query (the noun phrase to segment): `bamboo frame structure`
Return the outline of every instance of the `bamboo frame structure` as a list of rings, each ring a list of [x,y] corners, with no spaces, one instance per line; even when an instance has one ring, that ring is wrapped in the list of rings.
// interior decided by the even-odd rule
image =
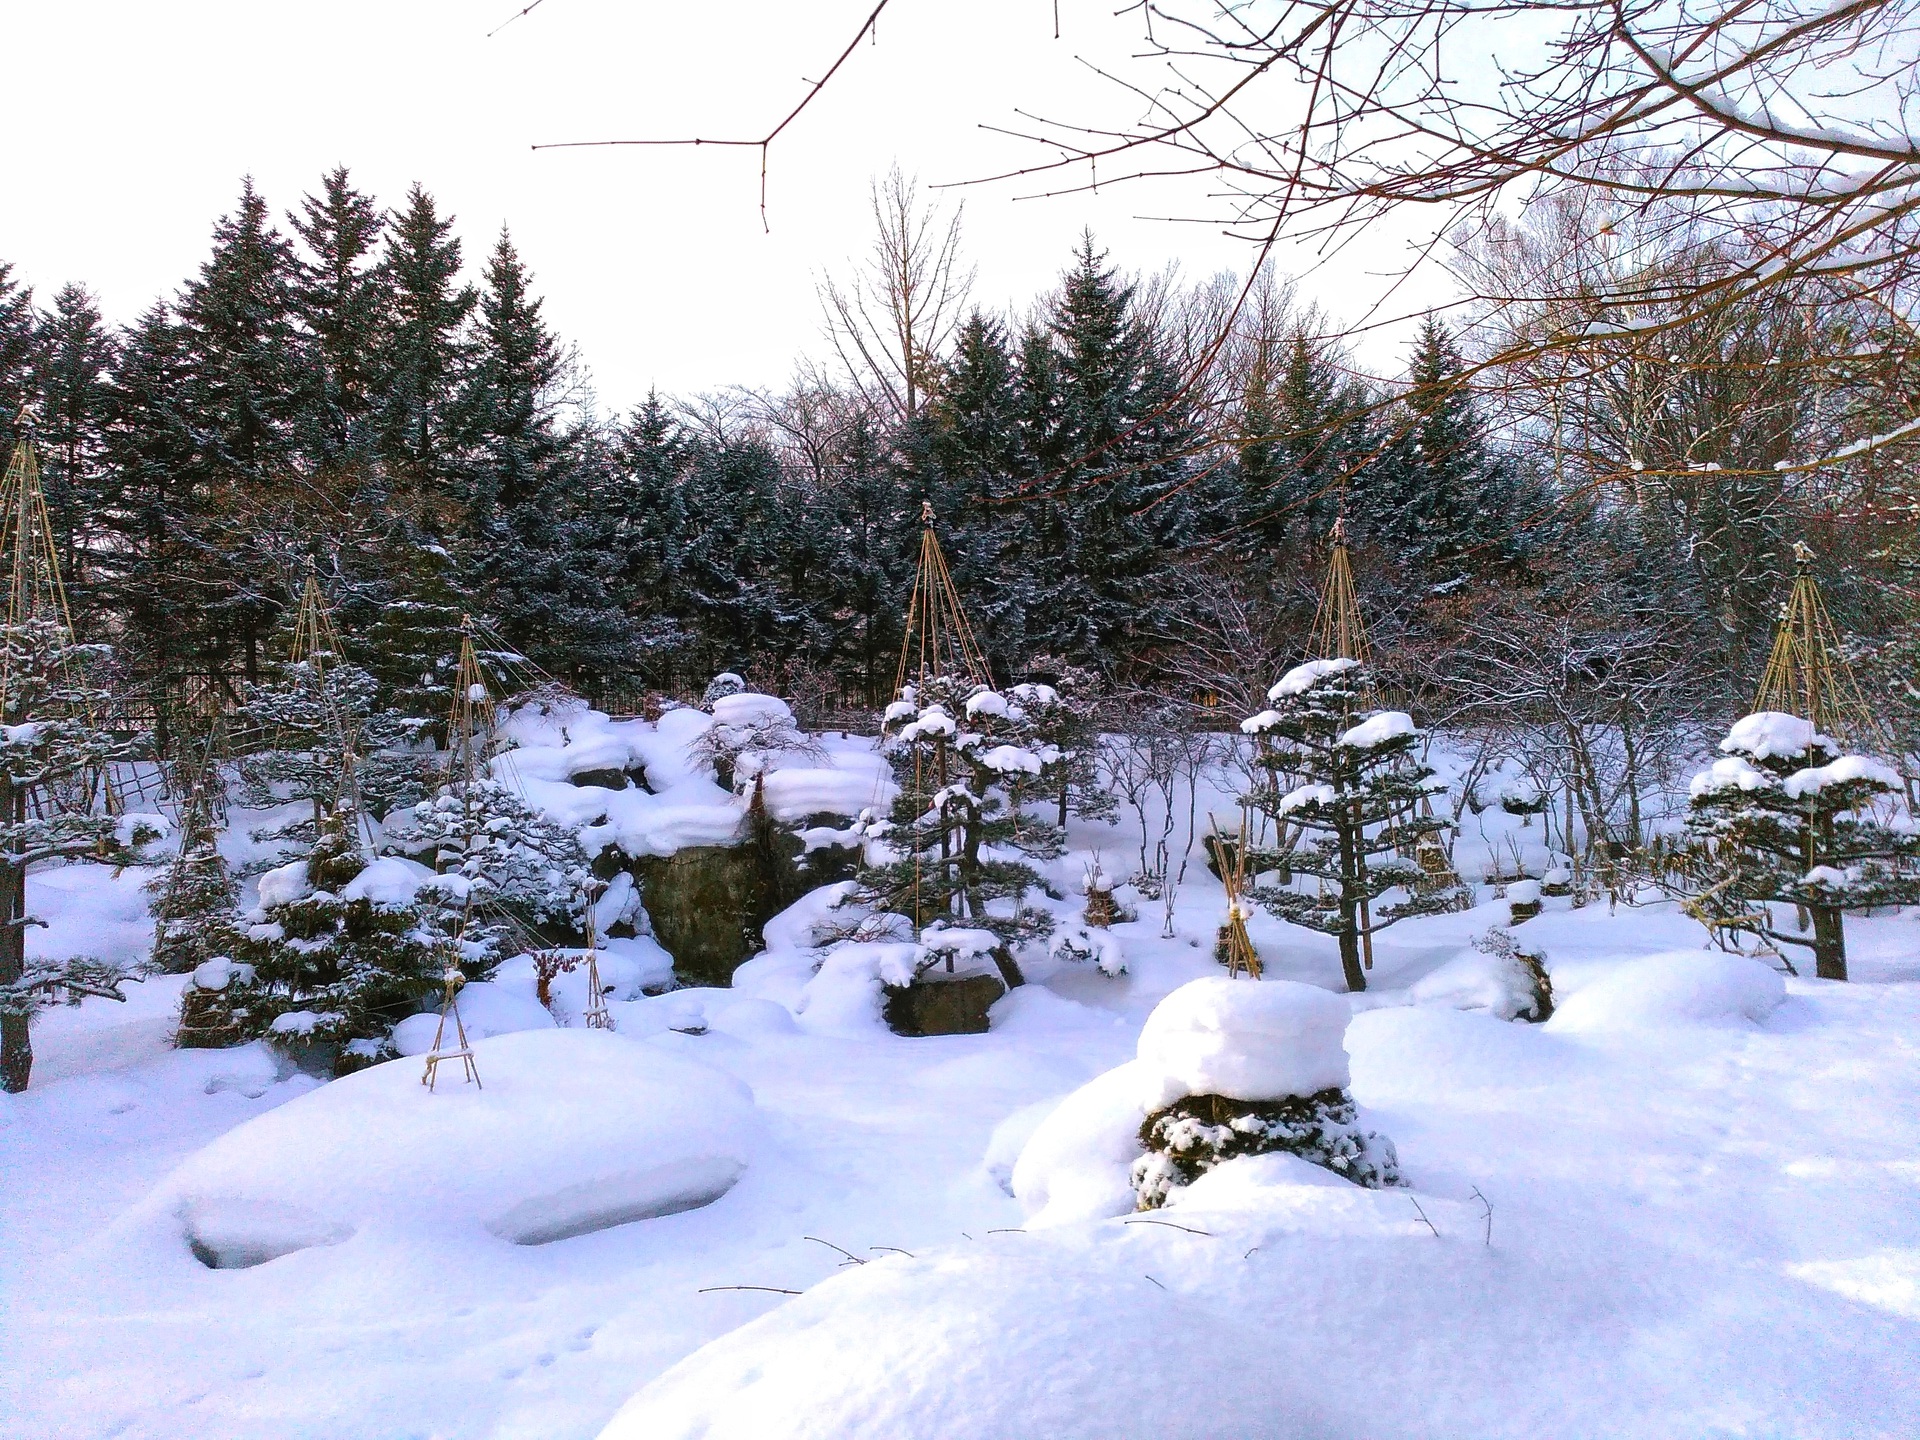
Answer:
[[[1796,542],[1794,577],[1753,709],[1793,714],[1812,723],[1816,731],[1884,747],[1887,739],[1848,665],[1837,630],[1811,571],[1815,553],[1803,542]]]
[[[474,1054],[458,1009],[457,994],[466,981],[451,953],[443,975],[444,993],[433,1043],[426,1056],[422,1082],[431,1092],[436,1088],[438,1066],[445,1060],[459,1059],[463,1066],[463,1083],[470,1082],[483,1090]],[[451,1050],[442,1050],[449,1017],[453,1022],[457,1046]]]
[[[1243,899],[1245,892],[1245,864],[1248,841],[1247,815],[1243,808],[1239,840],[1230,864],[1225,839],[1220,833],[1217,822],[1210,817],[1212,832],[1209,838],[1228,899],[1227,921],[1220,927],[1219,948],[1224,950],[1229,977],[1236,977],[1243,969],[1252,980],[1262,979],[1263,966],[1244,923],[1249,913]]]
[[[921,546],[908,608],[903,647],[897,668],[894,691],[896,698],[910,681],[918,685],[938,675],[963,675],[972,682],[990,687],[993,681],[984,652],[977,644],[936,535],[931,501],[923,500]]]

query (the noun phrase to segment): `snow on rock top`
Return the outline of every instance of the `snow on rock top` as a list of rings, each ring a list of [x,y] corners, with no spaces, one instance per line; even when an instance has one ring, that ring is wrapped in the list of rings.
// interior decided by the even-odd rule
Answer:
[[[1812,723],[1799,717],[1781,712],[1763,711],[1744,716],[1733,725],[1720,748],[1727,753],[1742,753],[1757,759],[1798,757],[1805,754],[1816,744],[1832,749],[1834,742],[1817,732]]]
[[[1358,661],[1348,658],[1336,658],[1309,661],[1290,669],[1269,689],[1268,698],[1274,701],[1304,694],[1322,679],[1341,674],[1358,667]]]
[[[1759,961],[1743,956],[1695,950],[1656,954],[1619,964],[1562,999],[1547,1027],[1559,1031],[1628,1033],[1690,1025],[1737,1025],[1764,1020],[1786,997],[1781,975]]]
[[[363,1230],[400,1234],[426,1227],[481,1243],[540,1244],[711,1203],[734,1184],[759,1146],[759,1126],[751,1094],[741,1082],[712,1068],[602,1030],[544,1028],[477,1042],[473,1048],[484,1087],[462,1083],[456,1062],[432,1092],[422,1085],[419,1060],[388,1061],[319,1088],[231,1130],[184,1161],[117,1228],[177,1247],[212,1268],[246,1268],[313,1245],[344,1243]]]
[[[1359,749],[1372,749],[1389,741],[1418,733],[1410,716],[1402,711],[1382,711],[1352,727],[1340,735],[1337,742],[1340,746]]]
[[[1345,998],[1310,985],[1285,981],[1253,982],[1215,976],[1189,982],[1165,997],[1148,1018],[1137,1043],[1147,1111],[1159,1110],[1189,1095],[1212,1094],[1245,1101],[1273,1100],[1347,1087],[1351,1081],[1343,1038],[1352,1013]]]

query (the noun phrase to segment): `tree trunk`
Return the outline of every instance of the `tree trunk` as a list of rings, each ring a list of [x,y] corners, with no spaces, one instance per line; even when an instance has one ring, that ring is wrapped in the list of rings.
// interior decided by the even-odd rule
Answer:
[[[24,866],[0,861],[0,987],[19,981],[24,972],[24,954],[26,879]],[[32,1065],[29,1015],[8,1009],[0,1012],[0,1087],[12,1094],[27,1089]],[[24,793],[16,788],[8,776],[0,775],[0,805],[17,825],[23,817]]]
[[[1361,964],[1358,932],[1350,916],[1347,925],[1338,936],[1342,968],[1348,991],[1354,993],[1364,992],[1366,988],[1366,978]]]
[[[1842,915],[1838,909],[1823,906],[1810,908],[1813,924],[1816,973],[1819,978],[1841,981],[1848,980]]]
[[[1341,867],[1341,885],[1340,908],[1342,927],[1338,937],[1343,971],[1348,991],[1354,993],[1366,991],[1366,981],[1361,956],[1361,928],[1364,922],[1364,901],[1361,897],[1362,879],[1359,862],[1359,847],[1364,841],[1356,819],[1348,824],[1345,814],[1337,830]]]

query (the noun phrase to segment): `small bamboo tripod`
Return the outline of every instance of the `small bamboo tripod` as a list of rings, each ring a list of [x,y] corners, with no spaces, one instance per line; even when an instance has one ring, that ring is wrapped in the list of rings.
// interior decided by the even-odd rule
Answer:
[[[614,1030],[615,1022],[606,1004],[597,961],[597,945],[594,909],[594,896],[590,891],[584,917],[586,944],[586,981],[588,993],[587,1007],[583,1018],[588,1028]]]
[[[464,1080],[482,1088],[474,1055],[458,1008],[457,993],[466,980],[451,956],[443,973],[444,994],[433,1044],[426,1056],[422,1083],[432,1092],[436,1084],[438,1066],[445,1060],[460,1059],[464,1069]],[[449,1017],[452,1021],[457,1045],[453,1050],[443,1050]]]
[[[1248,840],[1247,816],[1243,809],[1239,840],[1230,857],[1225,839],[1220,833],[1216,821],[1209,817],[1213,829],[1208,841],[1212,845],[1228,901],[1227,920],[1220,928],[1216,951],[1227,965],[1229,977],[1236,976],[1243,970],[1254,980],[1262,978],[1262,963],[1244,923],[1249,916],[1245,901],[1245,869]]]

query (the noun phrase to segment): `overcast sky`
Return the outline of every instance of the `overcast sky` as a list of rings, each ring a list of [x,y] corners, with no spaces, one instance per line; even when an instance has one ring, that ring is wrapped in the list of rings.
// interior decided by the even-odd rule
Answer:
[[[654,387],[680,395],[734,383],[778,385],[821,339],[816,278],[843,270],[868,240],[867,184],[895,161],[928,184],[985,175],[1046,153],[980,127],[1019,124],[1016,107],[1059,115],[1131,118],[1132,107],[1082,62],[1122,66],[1138,38],[1137,17],[1112,17],[1113,0],[1061,0],[1063,38],[1054,41],[1052,0],[893,0],[877,32],[771,152],[770,234],[761,230],[756,151],[608,149],[534,152],[534,142],[689,135],[758,136],[800,99],[872,7],[872,0],[748,0],[722,5],[640,0],[552,0],[488,38],[526,0],[331,0],[325,4],[67,0],[7,6],[4,102],[9,140],[0,252],[44,299],[69,278],[93,288],[110,318],[126,321],[205,258],[213,219],[230,208],[246,173],[282,214],[335,163],[389,205],[417,178],[454,214],[474,268],[504,221],[534,273],[552,326],[581,347],[605,406],[624,409]],[[1175,259],[1191,278],[1248,264],[1248,248],[1209,225],[1157,223],[1141,214],[1200,214],[1205,191],[1109,187],[1099,195],[1022,201],[1017,183],[964,189],[966,254],[979,271],[978,300],[1019,306],[1055,279],[1083,225],[1128,269],[1154,270]],[[1335,311],[1356,314],[1399,248],[1379,246],[1311,280],[1309,290]]]

